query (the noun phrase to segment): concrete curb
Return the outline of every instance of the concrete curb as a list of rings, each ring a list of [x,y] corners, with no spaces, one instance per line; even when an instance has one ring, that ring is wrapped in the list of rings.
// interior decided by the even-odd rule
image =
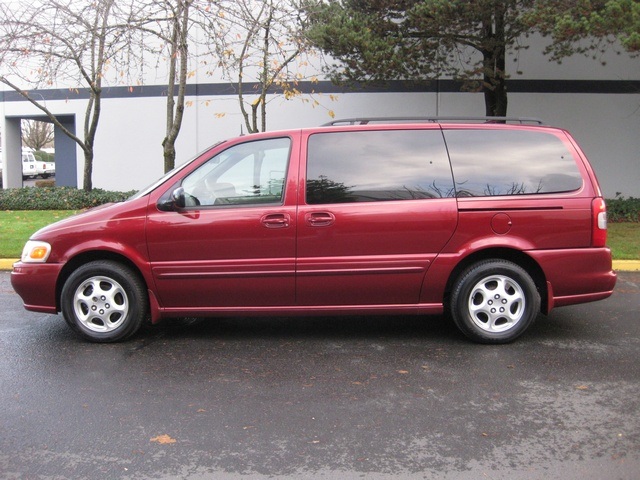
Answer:
[[[0,258],[0,271],[8,271],[12,270],[12,264],[18,261],[18,259],[6,259],[2,258],[1,260]]]
[[[613,266],[614,270],[619,271],[640,271],[640,261],[634,260],[618,260],[613,262]]]
[[[614,270],[619,271],[640,271],[640,260],[613,260],[613,266]],[[12,265],[19,260],[17,259],[0,259],[0,271],[8,271],[12,270]]]

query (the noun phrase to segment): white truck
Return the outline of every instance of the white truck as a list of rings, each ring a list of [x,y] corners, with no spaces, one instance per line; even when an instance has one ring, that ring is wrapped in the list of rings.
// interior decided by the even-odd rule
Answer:
[[[22,173],[23,179],[32,178],[39,176],[43,178],[47,178],[55,174],[55,163],[51,162],[46,162],[37,160],[32,152],[23,150],[22,153]]]

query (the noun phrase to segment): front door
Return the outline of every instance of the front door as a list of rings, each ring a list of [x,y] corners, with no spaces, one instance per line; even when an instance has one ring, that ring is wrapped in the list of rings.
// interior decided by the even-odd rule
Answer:
[[[154,204],[149,207],[147,238],[151,264],[161,306],[169,310],[176,309],[183,313],[191,308],[202,312],[292,305],[295,301],[295,188],[291,188],[292,204],[287,205],[287,180],[293,139],[286,137],[250,141],[235,145],[217,154],[168,189],[164,196],[170,195],[176,187],[183,187],[186,207],[163,212]]]

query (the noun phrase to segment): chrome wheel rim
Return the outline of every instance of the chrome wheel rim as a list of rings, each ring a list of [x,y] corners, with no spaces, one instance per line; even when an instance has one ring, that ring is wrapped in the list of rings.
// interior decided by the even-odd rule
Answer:
[[[121,285],[113,279],[102,276],[95,276],[84,281],[79,285],[74,294],[74,311],[77,318],[83,326],[92,331],[101,333],[110,332],[118,328],[124,322],[129,310],[129,302],[125,291]]]
[[[507,276],[499,275],[492,275],[482,279],[473,287],[469,296],[468,307],[471,318],[475,325],[487,333],[499,333],[507,331],[515,327],[525,314],[526,301],[524,291],[517,282]]]

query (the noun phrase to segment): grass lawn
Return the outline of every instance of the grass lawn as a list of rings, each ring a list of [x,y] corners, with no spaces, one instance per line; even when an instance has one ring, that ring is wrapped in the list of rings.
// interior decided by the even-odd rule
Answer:
[[[20,256],[25,242],[31,234],[42,227],[76,213],[77,212],[65,210],[61,211],[0,211],[0,258],[16,258]],[[619,260],[640,260],[640,223],[608,223],[608,243],[612,250],[614,259]]]
[[[640,223],[637,222],[633,223],[608,223],[608,245],[612,250],[614,259],[619,260],[640,260]]]
[[[64,210],[58,211],[50,210],[48,211],[0,211],[0,258],[17,258],[21,255],[24,244],[35,231],[47,225],[72,215],[77,211]]]

